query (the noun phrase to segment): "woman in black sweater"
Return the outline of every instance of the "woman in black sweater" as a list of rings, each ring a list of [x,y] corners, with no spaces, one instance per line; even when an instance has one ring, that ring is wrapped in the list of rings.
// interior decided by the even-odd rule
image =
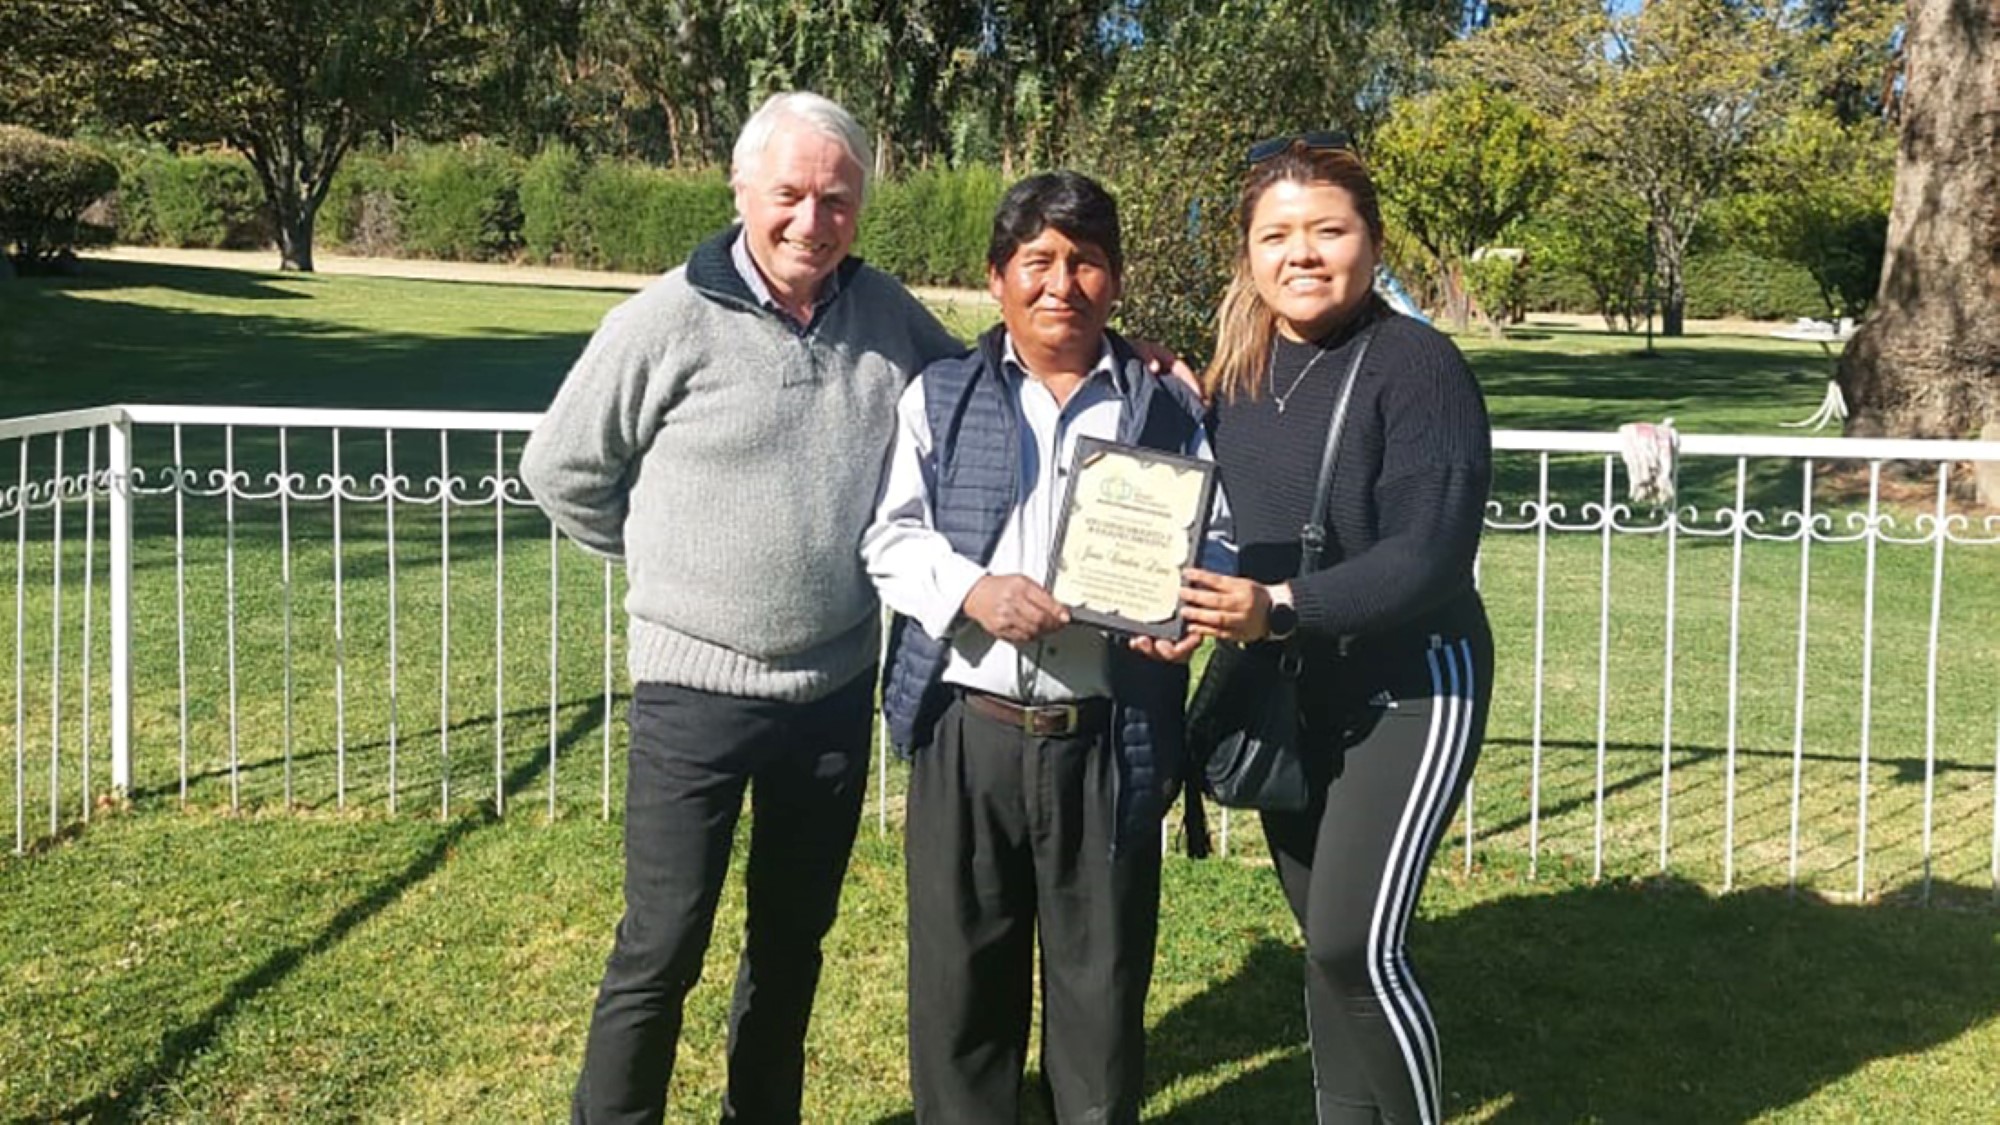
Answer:
[[[1217,405],[1216,456],[1234,511],[1241,579],[1192,570],[1183,594],[1184,613],[1197,631],[1231,642],[1265,645],[1297,635],[1304,657],[1299,697],[1315,800],[1306,812],[1262,816],[1281,885],[1305,935],[1308,1024],[1319,1122],[1435,1122],[1443,1119],[1437,1031],[1405,953],[1404,937],[1432,857],[1478,757],[1491,690],[1492,640],[1472,576],[1490,477],[1490,427],[1477,383],[1456,347],[1441,332],[1389,310],[1371,289],[1383,239],[1380,212],[1367,170],[1336,134],[1309,134],[1254,146],[1238,209],[1241,248],[1218,320],[1217,355],[1205,377]],[[1323,447],[1344,374],[1365,339],[1326,509],[1322,569],[1299,576],[1300,530],[1307,522]]]

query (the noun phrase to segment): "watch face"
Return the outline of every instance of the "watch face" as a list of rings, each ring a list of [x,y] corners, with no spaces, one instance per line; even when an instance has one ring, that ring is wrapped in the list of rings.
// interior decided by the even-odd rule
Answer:
[[[1296,630],[1298,622],[1298,615],[1295,606],[1284,604],[1274,604],[1268,615],[1268,628],[1273,636],[1281,638],[1286,637]]]

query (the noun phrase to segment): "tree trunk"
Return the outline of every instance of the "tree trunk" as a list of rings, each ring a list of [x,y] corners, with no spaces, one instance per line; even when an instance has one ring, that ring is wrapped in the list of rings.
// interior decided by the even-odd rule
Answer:
[[[276,224],[282,271],[314,272],[313,243],[315,216],[313,209],[302,209],[295,213],[280,215]]]
[[[1861,436],[1970,437],[1987,421],[2000,421],[2000,0],[1910,0],[1907,10],[1905,83],[1894,193],[1883,268],[1875,304],[1841,358],[1837,377],[1852,411],[1847,432]]]
[[[1685,288],[1684,247],[1689,238],[1677,232],[1669,224],[1656,221],[1654,245],[1657,278],[1654,295],[1660,309],[1661,337],[1680,337],[1684,335],[1686,296]]]
[[[1456,333],[1463,334],[1469,329],[1472,312],[1472,302],[1463,266],[1456,261],[1448,263],[1445,271],[1443,300],[1444,311]]]

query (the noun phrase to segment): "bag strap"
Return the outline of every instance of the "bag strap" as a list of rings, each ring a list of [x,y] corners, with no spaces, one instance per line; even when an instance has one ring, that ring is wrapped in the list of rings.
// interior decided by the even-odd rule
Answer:
[[[1358,372],[1369,348],[1376,326],[1372,323],[1363,333],[1347,368],[1328,430],[1308,521],[1300,530],[1301,553],[1300,576],[1317,570],[1326,539],[1324,511],[1329,495],[1337,453]],[[1206,858],[1213,851],[1199,777],[1190,775],[1183,784],[1183,827],[1188,855],[1194,859]],[[1282,674],[1297,676],[1302,667],[1301,649],[1296,635],[1286,641],[1279,667]]]
[[[1317,478],[1314,495],[1307,522],[1300,530],[1301,555],[1298,573],[1302,576],[1317,570],[1326,542],[1325,508],[1328,500],[1338,451],[1358,373],[1368,351],[1376,325],[1371,324],[1360,338],[1346,371],[1329,427]]]

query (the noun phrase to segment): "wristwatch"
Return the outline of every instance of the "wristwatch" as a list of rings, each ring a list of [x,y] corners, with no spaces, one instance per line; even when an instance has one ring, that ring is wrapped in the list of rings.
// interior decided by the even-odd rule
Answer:
[[[1289,602],[1272,602],[1267,615],[1267,639],[1278,641],[1289,640],[1297,630],[1299,623],[1297,608]]]

